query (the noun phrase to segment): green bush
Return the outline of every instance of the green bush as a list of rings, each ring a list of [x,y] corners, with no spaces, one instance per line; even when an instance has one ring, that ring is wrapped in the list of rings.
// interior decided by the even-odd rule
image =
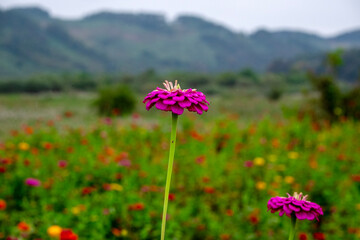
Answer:
[[[136,99],[135,95],[131,89],[125,85],[120,85],[116,86],[107,86],[100,89],[98,93],[98,97],[94,104],[98,111],[100,115],[110,116],[119,115],[123,116],[129,114],[134,111],[136,104]]]
[[[282,98],[283,90],[278,87],[274,87],[270,89],[270,90],[267,94],[267,98],[271,101],[275,101],[280,100],[281,96]]]
[[[348,93],[344,95],[343,100],[343,105],[344,115],[347,117],[351,117],[355,119],[360,119],[360,87],[357,87]]]

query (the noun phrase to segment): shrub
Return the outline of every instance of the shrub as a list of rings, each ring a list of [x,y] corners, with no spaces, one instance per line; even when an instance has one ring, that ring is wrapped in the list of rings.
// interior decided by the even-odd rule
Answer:
[[[117,86],[107,86],[100,89],[98,93],[98,97],[94,103],[100,115],[110,116],[119,115],[123,116],[129,114],[134,111],[136,104],[136,98],[133,92],[130,88],[125,85],[119,85]]]
[[[269,92],[267,94],[267,98],[271,101],[275,101],[279,100],[282,96],[283,92],[283,90],[278,87],[275,87],[271,88]]]

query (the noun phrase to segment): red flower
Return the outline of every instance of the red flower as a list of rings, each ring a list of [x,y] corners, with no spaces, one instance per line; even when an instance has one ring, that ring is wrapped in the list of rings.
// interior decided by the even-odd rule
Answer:
[[[0,200],[0,211],[3,210],[5,210],[7,205],[5,200],[1,199]]]
[[[135,203],[130,205],[129,206],[129,210],[134,211],[140,211],[144,209],[145,207],[146,206],[142,203]]]
[[[48,142],[45,142],[43,145],[43,147],[47,150],[51,150],[53,147],[52,143]]]
[[[232,237],[228,234],[221,234],[220,237],[221,240],[230,240],[231,238]]]
[[[169,193],[169,196],[168,197],[170,201],[174,201],[176,198],[174,193]]]
[[[197,164],[201,164],[205,162],[206,158],[203,154],[202,156],[200,156],[196,158],[196,162]]]
[[[299,233],[298,237],[299,235],[299,240],[308,240],[307,234],[305,233]]]
[[[314,239],[319,240],[325,240],[326,238],[325,239],[325,234],[318,232],[313,234]]]
[[[249,217],[250,222],[254,225],[258,224],[259,223],[259,219],[255,214],[251,214]]]
[[[233,210],[231,209],[227,209],[226,211],[226,215],[229,216],[233,216],[234,214]]]
[[[77,240],[78,238],[78,236],[74,233],[73,233],[71,229],[63,229],[61,232],[60,236],[60,240]]]
[[[351,176],[351,179],[355,182],[360,182],[360,174],[355,174]]]
[[[207,186],[209,187],[204,187],[204,192],[210,194],[211,194],[215,193],[215,189],[212,187]]]
[[[26,232],[30,230],[30,226],[26,223],[24,222],[20,222],[17,226],[18,229],[22,232]]]
[[[93,187],[84,187],[82,190],[82,195],[84,196],[90,194],[94,191],[95,191],[95,188]]]

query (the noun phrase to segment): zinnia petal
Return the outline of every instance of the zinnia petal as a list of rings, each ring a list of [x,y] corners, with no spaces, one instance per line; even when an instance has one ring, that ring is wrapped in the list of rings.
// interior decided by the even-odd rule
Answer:
[[[184,109],[185,108],[182,108],[176,104],[174,105],[172,105],[171,108],[172,112],[178,115],[181,115],[183,113]]]

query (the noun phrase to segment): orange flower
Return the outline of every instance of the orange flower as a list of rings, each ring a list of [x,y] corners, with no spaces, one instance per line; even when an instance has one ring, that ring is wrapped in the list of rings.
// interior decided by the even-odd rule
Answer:
[[[266,187],[266,183],[264,181],[260,181],[256,183],[256,188],[259,190],[264,190]]]
[[[29,135],[33,134],[33,128],[29,126],[25,126],[24,128],[24,132]]]
[[[116,228],[112,228],[111,232],[112,232],[114,236],[119,237],[121,236],[121,229]]]
[[[204,192],[210,194],[211,194],[215,193],[215,189],[213,187],[207,186],[208,187],[204,187]]]
[[[279,148],[280,144],[280,141],[279,140],[275,138],[276,139],[272,139],[271,142],[273,148]]]
[[[24,222],[20,222],[17,226],[18,229],[22,232],[28,232],[30,230],[30,226],[26,223]]]
[[[59,237],[62,231],[62,228],[60,226],[54,225],[52,226],[50,226],[47,230],[47,232],[50,237],[57,238]]]
[[[228,234],[221,234],[220,237],[221,240],[230,240],[231,238],[232,237]]]
[[[204,137],[197,132],[196,130],[192,130],[190,133],[191,137],[198,141],[203,141]]]
[[[354,174],[356,175],[352,175],[351,178],[354,182],[360,182],[360,174]]]
[[[0,211],[1,211],[5,210],[7,205],[5,200],[1,199],[0,200]]]
[[[231,209],[227,209],[226,211],[226,215],[229,216],[233,216],[234,214],[233,210]]]
[[[46,150],[50,150],[54,147],[53,146],[50,142],[45,142],[44,141],[43,146]]]
[[[205,162],[206,158],[203,154],[202,156],[197,157],[196,159],[196,163],[199,164],[203,164]]]

